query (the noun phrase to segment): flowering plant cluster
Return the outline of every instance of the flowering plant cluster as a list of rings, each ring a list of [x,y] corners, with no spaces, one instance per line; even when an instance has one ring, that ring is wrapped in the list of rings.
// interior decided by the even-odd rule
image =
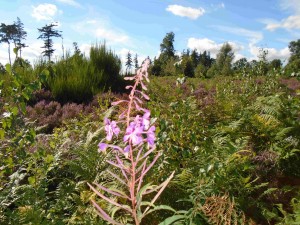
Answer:
[[[110,149],[114,155],[115,161],[107,160],[109,164],[119,169],[122,175],[118,175],[108,170],[107,172],[125,187],[126,191],[113,190],[98,184],[94,184],[97,188],[90,184],[88,184],[93,191],[100,197],[116,207],[125,211],[136,225],[140,224],[143,218],[150,213],[156,210],[162,209],[173,210],[170,206],[155,206],[155,202],[173,177],[174,172],[164,182],[159,185],[153,185],[150,183],[143,185],[143,181],[147,173],[153,166],[159,157],[160,153],[156,154],[152,161],[149,158],[150,154],[154,152],[155,148],[155,127],[151,118],[149,109],[143,108],[143,100],[150,100],[149,96],[143,92],[147,90],[145,82],[149,82],[147,69],[149,65],[149,60],[145,60],[141,68],[138,70],[136,75],[131,77],[125,77],[126,80],[133,80],[135,84],[125,87],[130,90],[129,100],[121,100],[113,103],[113,105],[126,105],[125,109],[121,113],[118,121],[113,121],[107,118],[104,120],[106,135],[106,142],[99,142],[99,152],[103,152]],[[105,220],[112,224],[121,224],[109,215],[93,200],[91,201],[97,210],[98,214]],[[151,201],[143,201],[143,196],[156,192]],[[118,145],[110,144],[114,139],[119,139],[122,138],[121,144]],[[115,200],[119,198],[125,199],[125,204],[122,204]],[[122,133],[122,127],[126,127]]]

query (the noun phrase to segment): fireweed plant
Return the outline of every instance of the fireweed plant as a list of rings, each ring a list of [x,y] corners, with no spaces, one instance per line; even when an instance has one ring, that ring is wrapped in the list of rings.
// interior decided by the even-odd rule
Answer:
[[[99,152],[104,152],[108,149],[110,149],[116,161],[107,160],[107,163],[120,170],[120,176],[108,170],[107,172],[125,187],[125,192],[121,190],[110,189],[99,184],[88,184],[91,189],[101,198],[118,208],[118,209],[123,210],[136,225],[140,224],[144,217],[153,211],[162,209],[175,211],[170,207],[163,205],[158,206],[153,205],[173,177],[174,171],[164,182],[159,185],[153,185],[150,183],[143,185],[143,181],[148,171],[153,167],[160,155],[158,152],[151,162],[150,157],[152,152],[154,155],[155,145],[155,127],[150,117],[150,111],[142,107],[144,100],[149,100],[149,96],[144,93],[147,89],[144,81],[149,82],[147,69],[149,65],[149,60],[145,60],[141,68],[138,70],[136,75],[131,77],[125,77],[124,79],[134,81],[134,85],[127,86],[126,88],[131,90],[128,100],[120,100],[111,104],[116,105],[125,104],[125,110],[121,112],[118,121],[112,121],[107,118],[104,119],[106,135],[106,142],[99,142]],[[94,200],[91,200],[99,215],[105,220],[112,224],[122,224],[107,214]],[[154,196],[151,201],[143,201],[143,197],[150,193]],[[110,144],[113,139],[122,139],[120,146]],[[117,198],[125,199],[125,205],[116,201]],[[127,128],[122,132],[121,127]],[[107,197],[109,195],[112,197]]]

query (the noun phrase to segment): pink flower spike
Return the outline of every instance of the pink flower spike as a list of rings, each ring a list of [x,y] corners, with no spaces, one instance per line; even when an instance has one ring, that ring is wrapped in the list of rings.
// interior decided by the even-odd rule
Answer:
[[[133,87],[132,85],[129,85],[125,87],[125,89],[129,89]]]

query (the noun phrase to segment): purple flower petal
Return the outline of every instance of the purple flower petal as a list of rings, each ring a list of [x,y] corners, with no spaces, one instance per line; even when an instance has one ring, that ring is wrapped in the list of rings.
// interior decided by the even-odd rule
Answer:
[[[107,149],[108,145],[109,144],[104,143],[100,143],[98,144],[99,150],[97,151],[101,152],[105,151]]]
[[[130,146],[128,144],[124,149],[124,153],[128,153],[130,150]]]

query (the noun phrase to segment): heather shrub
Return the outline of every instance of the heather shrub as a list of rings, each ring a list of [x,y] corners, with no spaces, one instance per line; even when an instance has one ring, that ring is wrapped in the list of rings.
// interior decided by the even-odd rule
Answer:
[[[60,125],[62,121],[61,119],[62,115],[62,111],[60,103],[54,101],[48,102],[47,103],[44,99],[36,104],[32,107],[31,106],[27,106],[26,110],[30,119],[31,120],[36,122],[38,126],[42,126],[44,131],[46,132],[50,132],[56,127]]]

